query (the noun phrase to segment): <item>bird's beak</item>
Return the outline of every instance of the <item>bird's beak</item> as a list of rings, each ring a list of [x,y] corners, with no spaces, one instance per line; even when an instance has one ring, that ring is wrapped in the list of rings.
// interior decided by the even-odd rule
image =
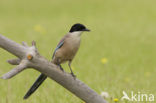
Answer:
[[[87,29],[82,30],[84,31],[88,31],[89,33],[90,30],[86,28]]]

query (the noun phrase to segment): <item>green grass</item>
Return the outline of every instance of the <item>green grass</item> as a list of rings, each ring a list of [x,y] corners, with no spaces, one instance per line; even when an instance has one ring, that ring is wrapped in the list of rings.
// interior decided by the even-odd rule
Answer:
[[[92,30],[90,33],[84,33],[82,36],[82,44],[80,49],[72,64],[74,71],[78,78],[84,82],[100,94],[103,91],[109,92],[110,98],[106,99],[111,103],[115,103],[111,99],[116,98],[121,99],[123,90],[130,94],[131,91],[152,94],[156,95],[156,64],[155,66],[156,58],[156,11],[155,0],[89,0],[50,0],[11,0],[0,0],[0,33],[9,38],[19,43],[25,41],[29,43],[33,40],[37,41],[37,46],[41,54],[50,60],[57,43],[64,34],[67,33],[71,26],[72,25],[77,22],[85,24],[88,28]],[[0,103],[82,103],[82,101],[59,85],[50,79],[46,80],[42,86],[27,100],[22,99],[26,92],[35,80],[39,74],[39,72],[29,69],[9,80],[0,80]],[[6,60],[15,57],[0,48],[0,76],[14,67],[6,63]],[[102,58],[108,58],[108,63],[104,64],[100,63]],[[69,71],[68,65],[64,65],[65,70]],[[118,102],[122,103],[122,101]]]

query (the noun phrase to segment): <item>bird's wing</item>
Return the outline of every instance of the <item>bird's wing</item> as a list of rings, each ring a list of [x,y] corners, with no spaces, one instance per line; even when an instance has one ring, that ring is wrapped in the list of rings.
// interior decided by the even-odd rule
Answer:
[[[32,95],[37,89],[44,81],[47,77],[47,76],[41,73],[39,77],[37,79],[33,84],[24,97],[24,99],[27,99],[30,95],[31,97],[31,93]],[[64,43],[65,37],[61,39],[56,48],[53,54],[52,59],[53,59],[55,54],[58,49],[62,47]]]
[[[53,54],[52,59],[53,59],[57,50],[63,46],[64,42],[64,37],[59,43],[56,48]]]

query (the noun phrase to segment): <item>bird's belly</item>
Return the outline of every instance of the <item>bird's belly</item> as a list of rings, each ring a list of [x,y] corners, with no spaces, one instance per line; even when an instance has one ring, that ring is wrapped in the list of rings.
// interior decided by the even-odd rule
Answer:
[[[56,60],[59,59],[59,63],[64,63],[64,62],[72,60],[76,54],[80,45],[80,41],[78,42],[73,41],[75,42],[71,43],[67,43],[69,42],[64,43],[64,44],[60,49],[56,51],[55,58]]]

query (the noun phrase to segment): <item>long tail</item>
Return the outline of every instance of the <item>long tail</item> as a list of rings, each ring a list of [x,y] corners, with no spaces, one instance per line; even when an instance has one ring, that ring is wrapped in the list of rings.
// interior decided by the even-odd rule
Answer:
[[[25,95],[23,99],[27,99],[30,95],[31,97],[31,93],[32,95],[37,89],[44,81],[47,77],[47,76],[41,73],[40,75],[31,87]]]

